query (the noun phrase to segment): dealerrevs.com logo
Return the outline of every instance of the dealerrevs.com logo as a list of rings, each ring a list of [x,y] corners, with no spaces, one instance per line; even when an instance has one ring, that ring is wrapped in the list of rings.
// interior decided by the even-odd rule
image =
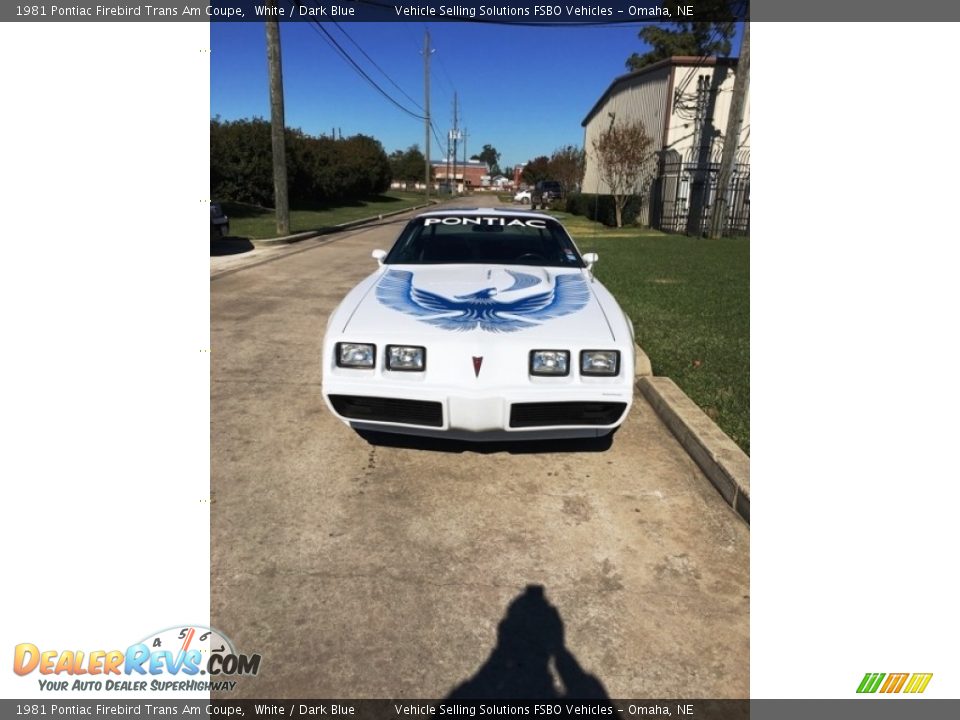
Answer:
[[[232,691],[237,683],[236,676],[256,676],[260,668],[261,655],[238,653],[229,639],[217,630],[199,625],[174,626],[151,634],[123,650],[69,650],[41,649],[33,643],[21,643],[15,646],[13,669],[18,676],[29,676],[37,672],[40,690],[49,691]]]
[[[891,694],[899,693],[916,694],[923,693],[933,676],[933,673],[866,673],[856,691],[861,694],[870,694],[874,693]]]

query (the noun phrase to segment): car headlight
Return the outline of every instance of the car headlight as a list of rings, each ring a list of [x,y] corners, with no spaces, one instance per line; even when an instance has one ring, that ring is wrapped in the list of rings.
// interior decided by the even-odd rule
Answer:
[[[535,350],[530,352],[530,361],[529,370],[531,375],[548,376],[565,376],[569,374],[570,364],[570,353],[566,350]]]
[[[373,368],[375,363],[376,351],[375,345],[371,344],[342,342],[336,344],[336,362],[339,367],[356,368]]]
[[[614,376],[619,373],[620,357],[619,351],[613,350],[586,350],[581,352],[580,357],[580,366],[581,374],[585,376]]]
[[[388,370],[401,371],[425,371],[425,365],[426,351],[424,347],[412,346],[388,345],[386,348],[386,361]]]

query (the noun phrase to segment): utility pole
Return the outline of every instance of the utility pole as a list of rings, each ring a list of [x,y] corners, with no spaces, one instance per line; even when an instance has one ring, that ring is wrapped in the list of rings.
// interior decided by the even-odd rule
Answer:
[[[742,41],[724,139],[723,151],[712,212],[709,238],[719,238],[723,234],[727,211],[727,194],[736,158],[743,118],[746,96],[749,85],[749,44],[750,22],[745,20]]]
[[[466,190],[466,177],[467,155],[467,128],[465,127],[462,134],[463,144],[463,156],[464,178],[464,190]]]
[[[448,131],[447,136],[446,161],[446,166],[445,179],[447,194],[452,194],[452,191],[450,183],[450,171],[451,173],[450,159],[451,137],[452,131]]]
[[[430,60],[430,56],[433,51],[430,48],[430,37],[429,30],[425,30],[423,55],[424,57],[424,87],[425,129],[425,193],[427,200],[430,195],[430,184],[431,180],[430,175],[431,166],[430,162],[431,148],[430,85],[430,75],[429,70]]]
[[[459,138],[457,98],[457,91],[454,92],[453,107],[453,130],[452,134],[453,144],[453,173],[454,191],[456,188],[457,153],[457,142]]]
[[[289,208],[285,151],[285,125],[279,26],[276,16],[276,0],[268,0],[267,4],[271,11],[265,21],[271,113],[271,131],[277,232],[281,237],[290,233],[289,219]]]

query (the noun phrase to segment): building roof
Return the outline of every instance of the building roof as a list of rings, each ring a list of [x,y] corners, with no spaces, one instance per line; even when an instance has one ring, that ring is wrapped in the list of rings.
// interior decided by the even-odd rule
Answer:
[[[619,87],[633,80],[667,67],[678,66],[717,66],[736,67],[738,58],[729,58],[686,56],[672,56],[637,70],[615,78],[600,98],[594,105],[583,120],[581,126],[586,127],[593,116],[597,114],[607,101]]]
[[[461,159],[456,159],[450,158],[449,162],[452,165],[455,161],[458,168],[466,167],[487,169],[487,164],[483,161],[470,159],[465,162]],[[431,160],[431,165],[444,167],[448,164],[448,160],[445,158],[435,160]]]

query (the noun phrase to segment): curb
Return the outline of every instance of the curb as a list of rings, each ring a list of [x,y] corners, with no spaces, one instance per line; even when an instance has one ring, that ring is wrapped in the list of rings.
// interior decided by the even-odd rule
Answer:
[[[750,521],[750,488],[749,484],[750,458],[668,377],[643,376],[637,380],[637,387],[690,456],[720,493],[723,498],[748,525]]]
[[[257,239],[250,239],[255,247],[290,244],[322,235],[330,234],[361,225],[381,220],[393,216],[431,206],[440,201],[431,201],[423,204],[360,219],[336,225],[275,238]]]
[[[642,377],[648,377],[653,375],[651,362],[645,352],[638,345],[634,344],[635,354],[635,367],[634,374],[637,382]]]

